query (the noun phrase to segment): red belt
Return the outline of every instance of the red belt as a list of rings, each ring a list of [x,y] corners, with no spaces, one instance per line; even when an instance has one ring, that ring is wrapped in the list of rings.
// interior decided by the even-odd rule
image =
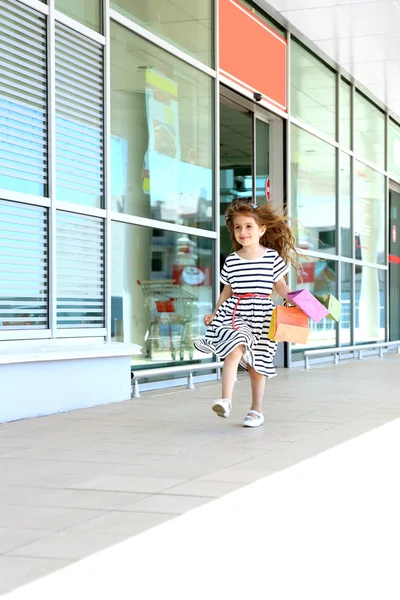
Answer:
[[[252,293],[247,293],[243,294],[236,294],[232,295],[237,299],[233,312],[232,317],[232,325],[233,329],[238,330],[240,326],[236,327],[234,322],[235,320],[236,311],[237,311],[239,304],[242,299],[251,298],[267,298],[265,299],[271,298],[271,295]]]

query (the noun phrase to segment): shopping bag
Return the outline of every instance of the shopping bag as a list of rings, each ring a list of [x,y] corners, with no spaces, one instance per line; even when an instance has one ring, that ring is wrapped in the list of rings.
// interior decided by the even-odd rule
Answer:
[[[287,294],[287,299],[292,302],[306,314],[310,318],[317,323],[329,314],[329,311],[306,289],[302,289]]]
[[[283,341],[303,343],[307,342],[310,331],[308,327],[308,317],[302,310],[296,307],[277,306],[273,311],[268,336],[272,341]]]
[[[278,323],[275,334],[275,341],[280,342],[303,343],[303,344],[307,343],[310,333],[310,329],[308,328],[291,325],[288,324]]]
[[[316,297],[321,304],[328,310],[327,318],[332,320],[339,321],[341,312],[341,303],[331,294],[327,294],[321,296],[317,295]]]

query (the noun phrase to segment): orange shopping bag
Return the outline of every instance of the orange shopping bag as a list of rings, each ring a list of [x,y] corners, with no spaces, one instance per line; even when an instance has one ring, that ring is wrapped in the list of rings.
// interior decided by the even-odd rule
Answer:
[[[274,310],[272,315],[268,338],[277,342],[283,341],[295,343],[307,343],[310,332],[308,317],[302,310],[296,307],[277,306]]]

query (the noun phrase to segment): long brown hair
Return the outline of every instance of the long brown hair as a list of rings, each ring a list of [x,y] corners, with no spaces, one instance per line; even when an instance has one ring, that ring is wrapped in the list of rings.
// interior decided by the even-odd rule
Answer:
[[[290,263],[298,270],[298,253],[296,249],[296,241],[289,225],[289,218],[285,215],[280,215],[269,203],[259,206],[249,203],[249,199],[235,199],[225,212],[225,219],[227,227],[229,231],[234,252],[238,250],[243,246],[236,241],[234,233],[234,220],[237,215],[242,214],[247,214],[254,218],[259,227],[266,226],[266,231],[260,239],[260,245],[276,250],[285,262]]]

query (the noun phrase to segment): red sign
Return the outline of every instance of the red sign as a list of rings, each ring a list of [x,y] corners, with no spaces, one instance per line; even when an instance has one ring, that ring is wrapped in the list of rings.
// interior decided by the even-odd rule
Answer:
[[[393,225],[392,228],[392,239],[393,243],[396,243],[397,236],[397,232],[396,225]]]
[[[265,191],[265,193],[267,201],[270,201],[271,197],[270,180],[269,176],[266,180]]]
[[[298,283],[311,283],[315,282],[315,268],[316,262],[308,262],[300,265],[297,279]]]
[[[286,111],[286,40],[259,18],[235,0],[219,0],[219,34],[220,72],[222,76],[251,93],[257,92],[262,94],[263,99],[273,104],[280,109]]]
[[[212,286],[212,272],[210,267],[201,267],[189,266],[173,265],[172,274],[172,278],[176,285],[205,286]]]

